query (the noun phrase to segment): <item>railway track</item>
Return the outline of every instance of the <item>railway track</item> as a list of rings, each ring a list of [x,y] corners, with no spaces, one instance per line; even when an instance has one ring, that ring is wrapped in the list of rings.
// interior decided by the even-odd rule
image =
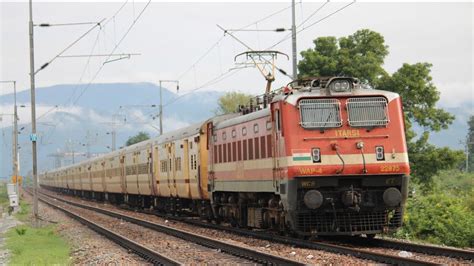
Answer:
[[[41,195],[40,200],[45,201],[43,197],[44,197],[63,202],[69,205],[89,210],[126,221],[149,229],[175,237],[204,246],[209,248],[216,249],[228,254],[261,264],[270,265],[305,265],[296,261],[273,255],[267,254],[243,247],[233,245],[189,232],[172,228],[148,221],[119,213],[82,204],[45,194]]]
[[[155,265],[180,265],[180,263],[164,255],[154,251],[132,240],[114,232],[98,224],[88,220],[76,213],[72,212],[52,201],[40,197],[39,200],[44,203],[54,208],[63,212],[70,217],[78,221],[93,230],[126,249],[131,251],[139,256]]]
[[[286,244],[302,248],[321,250],[329,252],[353,256],[358,258],[391,264],[402,265],[438,265],[440,264],[409,258],[403,257],[350,247],[339,244],[334,244],[310,241],[270,234],[263,232],[253,231],[207,223],[194,219],[163,215],[158,215],[165,218],[176,220],[190,224],[217,230],[221,230],[239,235],[254,237],[259,239]],[[203,244],[212,248],[218,248],[235,256],[239,256],[259,263],[268,264],[283,264],[296,263],[289,260],[271,263],[265,263],[265,259],[259,259],[255,257],[261,255],[252,255],[244,253],[256,251],[247,249],[241,251],[242,247],[238,247],[202,236],[179,230],[126,215],[121,214],[116,212],[74,202],[58,197],[49,195],[47,196],[75,206],[95,211],[130,222],[180,238],[190,241],[199,241],[199,244]],[[421,253],[439,256],[457,257],[469,260],[472,260],[473,252],[455,249],[420,245],[400,242],[394,243],[389,243],[397,241],[379,241],[379,239],[369,243],[374,246],[378,241],[383,243],[380,247],[408,250]],[[453,249],[457,252],[448,253]],[[156,215],[156,213],[147,212],[147,213]],[[399,244],[408,244],[403,247]],[[368,240],[366,239],[360,239],[358,241]],[[278,259],[285,259],[280,257],[275,257]],[[264,254],[273,257],[272,255]]]
[[[413,243],[407,243],[393,240],[381,239],[373,239],[369,240],[365,238],[356,238],[354,241],[359,244],[363,245],[364,244],[379,247],[390,248],[399,250],[403,250],[421,253],[430,255],[451,257],[474,261],[474,252],[467,250],[453,248],[428,245],[417,244]]]

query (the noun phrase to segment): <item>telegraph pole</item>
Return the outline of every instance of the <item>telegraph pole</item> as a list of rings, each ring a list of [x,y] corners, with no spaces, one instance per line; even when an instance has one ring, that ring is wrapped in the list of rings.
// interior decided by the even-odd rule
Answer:
[[[36,120],[35,97],[35,78],[34,55],[34,30],[32,6],[32,0],[29,0],[29,39],[30,61],[30,81],[31,103],[31,114],[32,122],[31,120],[32,127],[32,131],[30,137],[32,144],[32,148],[33,182],[33,205],[34,221],[34,225],[37,226],[38,218],[38,201],[37,188],[38,184],[37,175],[37,147],[36,143],[37,139],[36,132]]]
[[[162,123],[163,117],[163,112],[162,95],[162,83],[169,82],[176,83],[177,85],[177,91],[179,91],[179,81],[177,80],[159,80],[160,94],[160,99],[159,112],[160,118],[159,122],[160,126],[160,137],[163,133],[163,127]]]
[[[292,25],[291,29],[292,33],[292,60],[293,76],[293,80],[296,80],[297,78],[297,47],[296,30],[296,26],[295,19],[296,21],[295,14],[295,0],[292,0]]]

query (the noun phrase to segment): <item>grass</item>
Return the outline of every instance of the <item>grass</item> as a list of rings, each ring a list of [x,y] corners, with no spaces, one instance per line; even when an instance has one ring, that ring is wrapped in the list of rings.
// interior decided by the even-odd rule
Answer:
[[[10,256],[8,265],[70,265],[70,245],[59,235],[55,231],[55,226],[51,226],[36,228],[29,226],[30,218],[30,212],[31,206],[21,199],[20,204],[20,210],[14,214],[15,218],[24,223],[24,225],[20,225],[10,229],[5,235],[5,246],[10,252]],[[0,204],[4,203],[3,198],[6,197],[6,206],[8,206],[8,198],[6,189],[6,185],[0,184]]]
[[[19,211],[14,214],[15,218],[23,222],[27,222],[31,219],[29,219],[30,213],[30,209],[31,209],[30,205],[23,200],[19,200],[21,201],[19,203],[20,207]]]
[[[38,228],[34,228],[22,225],[11,229],[6,234],[6,247],[11,253],[9,265],[65,265],[69,264],[69,257],[70,249],[68,244],[59,236],[55,232],[53,226]]]

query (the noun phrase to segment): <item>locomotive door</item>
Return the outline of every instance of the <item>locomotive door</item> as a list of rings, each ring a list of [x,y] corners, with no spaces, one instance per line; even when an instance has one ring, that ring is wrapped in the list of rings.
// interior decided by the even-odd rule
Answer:
[[[283,136],[282,120],[282,116],[280,106],[277,102],[276,104],[272,104],[272,108],[273,130],[272,146],[273,158],[273,184],[276,191],[279,191],[280,181],[283,177],[282,172],[282,162],[285,158],[284,154],[282,154],[282,148],[281,146],[284,142]]]

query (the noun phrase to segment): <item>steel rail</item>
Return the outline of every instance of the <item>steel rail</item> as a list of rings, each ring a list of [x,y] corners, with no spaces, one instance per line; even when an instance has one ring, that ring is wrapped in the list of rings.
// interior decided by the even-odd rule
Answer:
[[[158,214],[155,212],[140,211],[143,213],[157,215],[171,220],[175,220],[195,225],[212,229],[224,231],[240,235],[253,237],[264,240],[281,243],[298,247],[303,248],[321,250],[334,253],[353,256],[362,259],[397,265],[438,265],[440,264],[408,258],[400,257],[395,255],[385,254],[354,248],[333,244],[310,241],[303,240],[295,238],[281,236],[273,234],[268,234],[268,232],[261,232],[242,229],[218,225],[216,224],[202,222],[195,219]],[[111,211],[101,209],[87,205],[83,205],[86,208],[96,209],[100,212],[105,214],[105,212],[116,213]],[[58,200],[71,203],[73,205],[82,205],[68,200],[48,195],[49,196]],[[289,264],[287,263],[277,263],[280,264]],[[168,227],[162,226],[162,227],[171,229]],[[133,219],[139,219],[131,217]]]
[[[426,254],[433,255],[450,257],[457,258],[474,261],[474,251],[465,250],[456,248],[444,247],[430,245],[426,245],[413,243],[407,243],[394,240],[383,239],[379,239],[364,239],[364,242],[373,246],[404,250]],[[362,241],[362,238],[359,240]]]
[[[234,256],[239,257],[256,262],[260,264],[271,265],[306,265],[296,261],[273,255],[260,252],[247,248],[230,244],[186,231],[180,230],[148,221],[112,211],[74,202],[61,198],[42,193],[45,196],[71,205],[103,214],[129,222],[143,227],[169,235],[213,249],[219,249],[223,252]]]
[[[76,220],[85,225],[96,232],[104,236],[108,239],[112,241],[126,249],[132,251],[139,256],[152,263],[155,265],[180,265],[182,264],[172,259],[154,251],[132,240],[111,231],[77,214],[70,211],[65,208],[51,202],[42,198],[39,198],[40,201],[54,208],[63,212],[70,217]],[[28,193],[32,193],[29,190]]]

